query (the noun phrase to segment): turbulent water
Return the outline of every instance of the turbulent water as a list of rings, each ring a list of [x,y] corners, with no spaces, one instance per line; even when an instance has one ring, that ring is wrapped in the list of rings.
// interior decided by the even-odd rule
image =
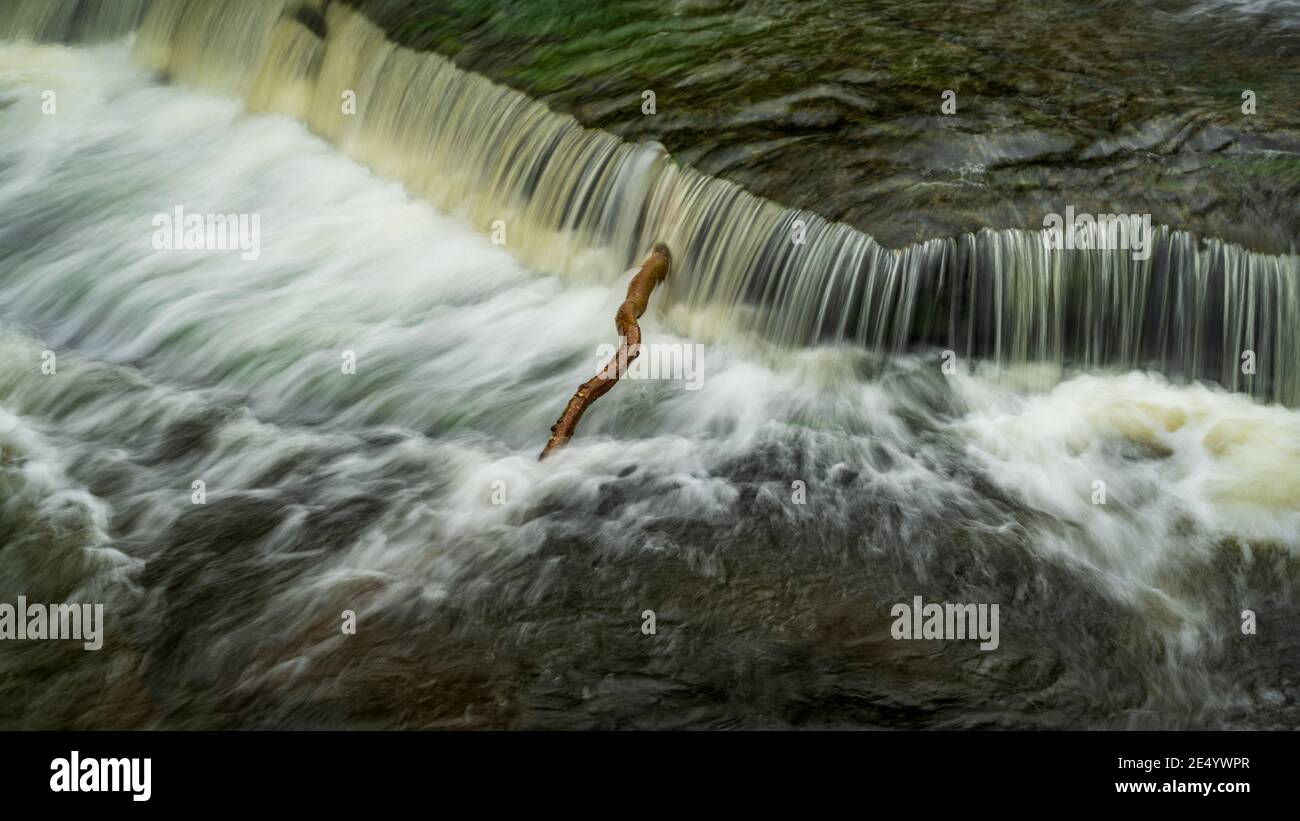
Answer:
[[[0,600],[104,602],[105,648],[92,653],[71,642],[0,642],[0,725],[11,727],[1298,727],[1300,474],[1296,261],[1166,229],[1150,266],[1103,253],[1050,256],[1030,231],[989,232],[889,251],[861,232],[809,215],[811,259],[786,258],[790,210],[571,120],[433,56],[395,49],[375,27],[343,6],[200,3],[103,5],[92,20],[23,2],[1,14],[0,51]],[[596,367],[626,281],[618,273],[658,238],[675,250],[669,283],[641,324],[648,342],[705,343],[701,391],[674,381],[623,381],[588,413],[569,448],[542,464],[535,457],[566,398]],[[930,601],[1000,603],[1001,645],[892,640],[890,607],[919,595]],[[155,250],[153,217],[175,209],[261,215],[261,253]],[[1255,345],[1265,379],[1235,383],[1237,352]],[[358,91],[355,120],[340,117],[339,88]],[[939,368],[943,345],[959,352],[955,374]],[[1258,614],[1258,633],[1242,634],[1244,609]],[[339,629],[346,610],[357,614],[355,636]],[[57,114],[42,113],[44,91],[56,92]]]

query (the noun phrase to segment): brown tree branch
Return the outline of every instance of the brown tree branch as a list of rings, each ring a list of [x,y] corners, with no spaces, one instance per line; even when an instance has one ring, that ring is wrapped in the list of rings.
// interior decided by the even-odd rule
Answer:
[[[668,274],[672,258],[666,245],[658,243],[629,283],[626,298],[616,311],[615,323],[620,339],[619,349],[601,372],[580,386],[551,430],[551,436],[539,457],[540,461],[565,445],[572,437],[575,427],[588,406],[611,389],[626,367],[640,355],[641,332],[637,320],[646,311],[652,291]]]

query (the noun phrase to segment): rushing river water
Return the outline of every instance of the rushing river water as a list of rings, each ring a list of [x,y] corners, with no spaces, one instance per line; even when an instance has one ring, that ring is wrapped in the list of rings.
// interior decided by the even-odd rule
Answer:
[[[459,728],[982,727],[1300,727],[1300,415],[1298,259],[1162,227],[1152,262],[1101,252],[1048,255],[1035,231],[1007,227],[890,250],[856,228],[792,210],[604,132],[588,131],[521,94],[385,41],[383,31],[340,3],[107,2],[90,18],[22,1],[0,14],[0,177],[0,600],[104,602],[104,649],[67,642],[0,641],[0,727],[444,727]],[[703,344],[701,390],[670,379],[622,381],[588,413],[568,449],[540,464],[535,457],[571,391],[595,371],[632,263],[658,238],[674,248],[674,270],[641,323],[647,342]],[[891,639],[891,607],[913,600],[999,604],[1000,645]],[[260,215],[260,251],[156,251],[154,217],[174,210]],[[787,256],[777,241],[800,214],[810,222],[810,258]],[[1240,350],[1260,353],[1260,378],[1235,383]],[[339,88],[358,91],[355,120],[340,117]],[[952,373],[939,367],[945,345],[958,353]],[[1242,610],[1257,614],[1257,632],[1242,634]],[[343,611],[356,613],[356,634],[341,631]]]

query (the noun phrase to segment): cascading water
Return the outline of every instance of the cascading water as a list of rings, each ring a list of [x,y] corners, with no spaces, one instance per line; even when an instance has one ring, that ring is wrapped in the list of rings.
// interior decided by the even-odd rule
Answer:
[[[0,596],[100,602],[110,614],[102,652],[0,641],[0,726],[252,726],[633,727],[666,726],[1290,726],[1296,724],[1296,552],[1300,520],[1300,415],[1298,260],[1158,227],[1147,261],[1123,251],[1051,251],[1042,231],[987,231],[890,250],[855,229],[776,204],[597,130],[431,54],[399,48],[349,5],[317,2],[20,2],[0,10]],[[614,276],[658,240],[674,249],[674,270],[644,322],[648,341],[708,342],[704,390],[634,379],[603,398],[565,454],[539,466],[535,453],[572,387],[593,373],[624,283]],[[889,607],[916,594],[931,600],[1001,602],[1004,624],[999,652],[891,640]],[[257,260],[221,251],[155,251],[151,217],[182,205],[196,212],[260,213],[264,235]],[[1238,630],[1244,607],[1276,626],[1251,637]],[[953,375],[936,366],[942,347],[964,360]],[[1249,348],[1261,369],[1243,377],[1237,363]],[[360,631],[340,634],[340,612],[355,612]],[[641,633],[643,611],[657,613],[657,635]],[[356,374],[340,372],[340,351],[356,355]],[[56,92],[57,114],[42,113],[43,92]]]
[[[1260,254],[1223,242],[1157,226],[1145,259],[1135,259],[1129,248],[1053,250],[1046,231],[988,230],[894,250],[853,229],[754,197],[736,186],[677,165],[654,147],[629,145],[454,65],[440,56],[397,47],[366,19],[342,3],[187,0],[159,5],[144,17],[134,53],[138,61],[187,85],[242,97],[251,109],[293,116],[358,160],[443,209],[460,213],[486,234],[497,223],[514,236],[510,247],[539,268],[603,278],[623,269],[657,240],[677,249],[679,275],[669,287],[676,300],[788,344],[847,341],[892,354],[928,345],[1005,364],[1045,362],[1061,367],[1148,367],[1180,379],[1210,379],[1238,391],[1292,405],[1300,403],[1300,338],[1287,330],[1300,323],[1300,256]],[[29,30],[75,35],[69,3],[17,18]],[[142,14],[138,2],[105,17],[104,31],[115,34]],[[1254,375],[1241,374],[1241,355],[1253,350],[1260,366]],[[355,94],[356,113],[344,113],[343,93]]]

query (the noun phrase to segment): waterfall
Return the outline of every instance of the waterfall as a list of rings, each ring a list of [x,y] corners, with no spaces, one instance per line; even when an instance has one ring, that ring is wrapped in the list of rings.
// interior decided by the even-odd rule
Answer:
[[[858,727],[961,729],[1300,727],[1300,658],[1290,625],[1300,619],[1300,411],[1248,397],[1296,399],[1296,261],[1156,227],[1149,254],[1054,249],[1043,231],[984,231],[889,249],[856,229],[774,203],[676,162],[656,146],[631,145],[434,56],[401,48],[341,2],[0,2],[0,144],[0,588],[0,602],[103,604],[101,650],[61,641],[0,641],[0,727],[28,729]],[[648,343],[691,357],[692,373],[629,375],[590,412],[563,454],[539,463],[537,453],[568,396],[601,366],[627,282],[619,274],[659,239],[672,245],[675,266],[642,321]],[[999,649],[894,640],[891,609],[916,600],[1001,606]],[[183,214],[258,220],[252,256],[238,243],[171,241]],[[976,359],[953,373],[935,367],[948,349]],[[1257,353],[1258,374],[1241,375],[1236,356]],[[1258,635],[1241,632],[1245,609],[1260,616]],[[1150,369],[1229,387],[1175,383]],[[658,615],[657,637],[642,631],[646,610]]]
[[[108,2],[93,0],[7,0],[5,9],[0,10],[0,41],[23,36],[42,41],[67,42],[94,42],[119,38],[134,30],[151,4],[151,0],[115,0]]]
[[[1180,380],[1207,379],[1263,399],[1300,406],[1300,254],[1271,255],[1156,225],[1148,257],[1136,260],[1128,249],[1057,250],[1044,230],[983,230],[890,250],[860,231],[806,211],[788,209],[673,161],[659,145],[632,145],[432,54],[399,47],[356,10],[330,0],[191,0],[103,2],[22,0],[0,20],[0,36],[95,40],[116,37],[137,26],[134,59],[179,83],[241,98],[250,110],[294,117],[376,172],[401,180],[410,192],[464,218],[481,231],[500,233],[513,251],[532,266],[573,276],[609,278],[661,240],[673,249],[675,268],[661,299],[708,311],[724,323],[787,345],[845,342],[886,353],[932,347],[1005,365],[1043,362],[1065,368],[1152,368]],[[1242,372],[1246,352],[1254,353],[1255,373]]]

